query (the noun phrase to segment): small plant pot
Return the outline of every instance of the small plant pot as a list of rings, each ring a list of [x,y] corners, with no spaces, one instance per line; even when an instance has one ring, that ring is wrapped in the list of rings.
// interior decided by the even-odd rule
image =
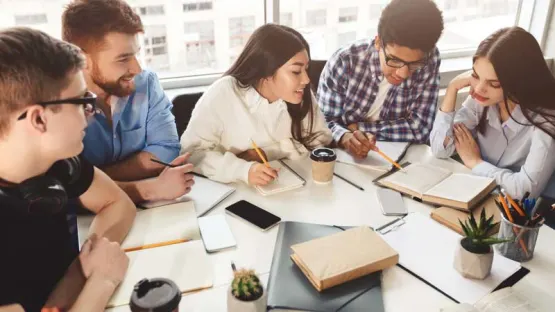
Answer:
[[[267,301],[266,292],[259,298],[255,300],[251,301],[243,301],[237,298],[232,294],[232,290],[230,285],[227,297],[227,312],[265,312],[267,309]]]
[[[463,239],[462,238],[455,253],[454,262],[454,267],[464,278],[480,279],[480,280],[485,278],[490,274],[493,260],[494,254],[491,248],[488,253],[474,253],[464,248],[462,244]]]

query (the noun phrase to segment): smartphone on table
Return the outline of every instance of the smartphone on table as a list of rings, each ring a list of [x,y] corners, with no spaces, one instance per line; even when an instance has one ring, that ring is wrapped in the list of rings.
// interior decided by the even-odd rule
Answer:
[[[377,188],[377,195],[379,203],[380,203],[383,214],[387,216],[402,216],[407,215],[408,211],[405,205],[401,194],[393,190],[385,188]]]
[[[240,200],[225,209],[226,213],[242,219],[248,222],[262,230],[266,231],[274,226],[280,222],[281,218],[249,202],[244,200]]]

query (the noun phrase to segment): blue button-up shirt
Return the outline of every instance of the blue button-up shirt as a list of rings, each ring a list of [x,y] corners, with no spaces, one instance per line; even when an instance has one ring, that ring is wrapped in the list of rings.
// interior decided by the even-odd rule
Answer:
[[[130,96],[122,98],[111,97],[112,121],[112,127],[103,113],[98,113],[89,118],[84,144],[84,155],[94,166],[102,166],[123,160],[136,153],[143,151],[151,153],[164,162],[170,162],[179,155],[180,145],[175,123],[175,119],[171,111],[172,104],[164,92],[154,72],[144,71],[134,78],[136,89]]]

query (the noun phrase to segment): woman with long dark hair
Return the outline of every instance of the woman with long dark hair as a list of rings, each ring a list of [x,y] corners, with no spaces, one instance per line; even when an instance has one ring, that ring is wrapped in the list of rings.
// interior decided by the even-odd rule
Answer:
[[[261,148],[263,156],[269,161],[284,158],[296,158],[308,155],[310,149],[331,143],[331,134],[313,96],[307,71],[310,61],[310,51],[307,43],[301,34],[289,27],[267,23],[252,34],[238,58],[229,70],[204,93],[195,106],[190,122],[181,139],[182,153],[192,152],[191,162],[196,165],[196,170],[212,179],[223,182],[243,181],[252,185],[265,185],[274,180],[278,175],[277,171],[262,164],[262,160],[252,147],[252,140]]]
[[[516,198],[521,198],[527,191],[533,196],[540,195],[555,168],[554,114],[555,104],[555,79],[549,70],[538,43],[532,35],[519,27],[500,29],[481,42],[473,59],[473,69],[455,78],[450,82],[443,102],[438,112],[430,138],[434,155],[443,158],[449,157],[456,151],[464,163],[475,174],[494,178],[499,185]],[[455,114],[457,91],[470,85],[470,95]]]

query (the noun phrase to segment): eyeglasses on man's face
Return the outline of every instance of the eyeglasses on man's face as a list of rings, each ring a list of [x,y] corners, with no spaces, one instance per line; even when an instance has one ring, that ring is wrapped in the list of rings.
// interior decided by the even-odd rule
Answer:
[[[45,107],[49,105],[64,104],[68,104],[81,105],[84,107],[84,111],[86,115],[94,115],[96,111],[96,107],[97,95],[90,91],[87,91],[83,97],[62,99],[50,101],[37,102],[36,104],[40,105]],[[25,119],[27,115],[27,110],[17,119],[21,120]]]
[[[428,57],[424,57],[423,59],[416,61],[410,62],[406,62],[390,55],[387,53],[386,48],[385,50],[386,45],[385,41],[382,40],[382,47],[385,58],[386,64],[391,67],[399,69],[405,66],[407,66],[410,72],[415,71],[420,69],[426,66],[427,61]]]

